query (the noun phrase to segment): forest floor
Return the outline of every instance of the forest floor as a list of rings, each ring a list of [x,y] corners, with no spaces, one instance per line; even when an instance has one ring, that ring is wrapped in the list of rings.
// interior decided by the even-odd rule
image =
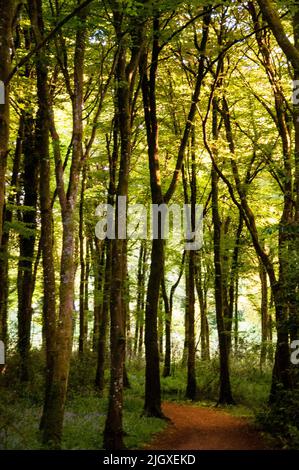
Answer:
[[[167,402],[163,404],[163,412],[171,421],[168,427],[164,430],[156,435],[150,443],[145,446],[146,449],[159,450],[184,450],[188,449],[199,450],[264,450],[269,449],[264,438],[254,426],[246,419],[233,416],[222,410],[216,408],[212,409]]]

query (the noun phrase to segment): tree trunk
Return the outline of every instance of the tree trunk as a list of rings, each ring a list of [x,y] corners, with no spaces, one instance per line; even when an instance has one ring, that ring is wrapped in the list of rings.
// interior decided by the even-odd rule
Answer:
[[[271,273],[268,272],[275,304],[277,331],[277,344],[270,397],[272,403],[279,395],[280,382],[285,389],[292,389],[294,385],[294,377],[292,373],[289,360],[288,329],[292,337],[295,338],[299,329],[298,300],[296,293],[299,284],[298,277],[298,262],[293,265],[293,259],[297,259],[298,253],[299,202],[299,103],[293,103],[293,118],[295,134],[295,142],[294,151],[295,159],[293,185],[295,205],[294,215],[291,221],[292,203],[292,173],[290,161],[290,153],[283,152],[285,173],[284,184],[284,210],[281,218],[279,234],[280,264],[279,283],[272,282]],[[293,28],[295,41],[293,45],[286,32],[274,3],[268,0],[257,0],[264,17],[267,21],[279,45],[292,65],[294,74],[294,80],[299,80],[299,8],[295,3],[292,12]],[[291,140],[285,141],[284,136],[285,130],[283,126],[285,113],[282,108],[276,106],[281,138],[284,147],[284,141],[289,146]],[[288,303],[290,316],[289,329],[286,325],[287,318],[286,305]],[[289,245],[289,254],[284,255]],[[285,292],[286,287],[288,292]]]
[[[85,239],[83,231],[84,231],[84,196],[86,185],[86,166],[84,166],[82,173],[81,191],[79,209],[79,242],[80,264],[80,286],[79,299],[80,303],[79,308],[79,354],[83,355],[86,349],[87,335],[87,323],[85,307],[85,293],[86,271],[86,267],[84,247],[84,239]]]
[[[163,377],[171,376],[171,327],[172,321],[173,301],[174,295],[177,288],[181,280],[184,271],[185,261],[185,256],[186,252],[184,250],[182,257],[179,275],[177,280],[173,286],[172,286],[170,291],[169,302],[166,294],[165,284],[164,277],[162,283],[162,294],[164,298],[165,312],[166,316],[165,321],[165,355],[164,364]]]
[[[127,250],[126,236],[120,233],[123,227],[119,223],[118,217],[126,217],[126,213],[121,213],[117,202],[115,218],[116,239],[112,241],[112,269],[110,306],[111,328],[110,342],[111,346],[111,362],[110,385],[108,411],[104,431],[104,449],[114,450],[124,448],[122,416],[123,398],[123,384],[126,336],[125,327],[125,301],[124,295],[127,278],[126,258]],[[127,64],[128,45],[126,37],[123,33],[123,14],[118,10],[113,11],[114,26],[119,46],[119,51],[115,76],[117,84],[116,92],[117,114],[117,120],[119,128],[120,142],[120,163],[117,189],[116,194],[118,203],[120,197],[127,197],[128,191],[128,182],[131,152],[132,101],[132,95],[134,88],[135,75],[138,67],[143,40],[143,27],[138,23],[131,35],[132,43],[130,60]]]
[[[165,276],[163,275],[161,286],[161,291],[163,299],[164,304],[165,318],[165,353],[164,364],[163,377],[170,376],[171,364],[171,314],[170,303],[168,299],[165,282]]]
[[[145,355],[146,359],[145,378],[145,395],[144,412],[145,416],[163,417],[161,406],[161,395],[158,340],[158,315],[159,295],[164,265],[164,241],[162,238],[162,233],[161,214],[159,214],[158,227],[158,238],[152,240],[151,260],[146,299],[145,326]],[[158,125],[156,111],[156,76],[158,63],[159,47],[158,41],[159,19],[155,17],[153,23],[153,36],[152,57],[150,69],[150,77],[147,76],[147,54],[145,53],[142,57],[140,69],[142,80],[142,85],[143,103],[147,133],[150,180],[152,203],[159,205],[163,203],[163,197],[160,182],[159,155],[158,150]]]
[[[226,336],[226,329],[224,320],[223,299],[223,294],[222,290],[223,286],[222,276],[221,253],[221,222],[219,217],[218,202],[218,176],[213,168],[212,171],[212,208],[214,232],[214,255],[215,277],[214,283],[215,287],[215,295],[216,315],[219,344],[220,364],[220,390],[218,404],[230,404],[234,403],[232,396],[231,390],[229,368],[229,353],[228,344]]]
[[[197,257],[197,261],[195,264],[195,282],[197,294],[199,302],[200,312],[200,332],[201,354],[201,358],[203,361],[210,360],[210,352],[209,329],[209,325],[207,315],[207,288],[204,284],[202,280],[203,273],[202,272],[202,256],[200,253]]]
[[[89,241],[87,237],[85,239],[86,267],[85,272],[84,293],[84,303],[85,319],[85,323],[84,327],[85,327],[84,333],[86,340],[86,346],[88,345],[89,325],[89,287],[90,265],[90,256]]]
[[[279,232],[279,276],[277,280],[273,264],[269,256],[263,248],[260,242],[254,215],[248,204],[247,197],[240,179],[238,167],[234,158],[235,149],[230,120],[228,105],[225,98],[223,99],[224,111],[223,115],[226,131],[227,139],[232,157],[231,160],[231,166],[238,194],[241,202],[239,204],[235,199],[232,188],[228,182],[230,193],[239,209],[242,210],[246,225],[251,235],[254,247],[268,274],[274,301],[277,332],[277,343],[270,396],[270,401],[274,401],[281,385],[287,390],[293,388],[293,379],[290,366],[290,356],[289,352],[287,314],[288,312],[285,293],[287,274],[287,269],[285,269],[285,259],[283,254],[286,238],[285,230],[283,229],[286,222],[286,217],[289,211],[289,204],[284,201],[284,208],[281,220]]]
[[[5,103],[0,105],[0,244],[2,240],[3,220],[5,197],[5,177],[6,173],[7,157],[9,149],[9,127],[10,123],[9,104],[9,85],[5,84],[10,72],[11,62],[12,36],[12,26],[15,4],[14,0],[0,0],[0,9],[1,13],[0,22],[0,55],[1,59],[0,64],[0,79],[5,85]]]
[[[106,256],[103,293],[102,304],[100,309],[99,328],[99,334],[97,350],[97,368],[95,382],[96,389],[101,393],[104,389],[104,378],[106,359],[106,346],[108,321],[110,308],[110,297],[111,275],[111,257],[112,255],[111,250],[112,246],[111,241],[107,239],[105,242],[104,249]]]
[[[74,296],[74,282],[75,266],[74,259],[75,237],[75,211],[78,192],[80,169],[81,171],[83,152],[82,146],[83,126],[82,122],[83,100],[83,80],[86,33],[86,12],[81,11],[79,15],[76,35],[74,61],[74,92],[72,96],[73,120],[72,158],[67,194],[65,193],[63,171],[59,147],[59,138],[56,132],[53,117],[51,124],[51,130],[54,143],[54,154],[55,158],[57,187],[61,208],[63,232],[60,272],[60,284],[59,297],[60,301],[57,331],[56,354],[47,409],[44,418],[43,442],[54,448],[60,448],[61,442],[64,413],[72,348]]]
[[[94,306],[93,331],[92,348],[93,352],[98,352],[98,348],[100,331],[100,324],[102,316],[103,308],[103,292],[104,282],[105,260],[105,244],[103,243],[100,245],[95,237],[95,243],[90,243],[93,270],[94,280],[94,291],[93,298]]]
[[[41,248],[43,264],[43,337],[45,338],[46,364],[45,396],[42,416],[40,423],[40,430],[44,425],[44,417],[48,404],[54,364],[56,341],[56,303],[55,280],[55,273],[53,251],[53,221],[50,185],[49,129],[49,108],[48,83],[48,74],[44,54],[41,50],[37,56],[36,64],[38,107],[36,122],[36,139],[35,143],[36,147],[35,152],[39,155],[40,165],[40,182],[39,186],[41,219]],[[42,6],[40,0],[37,0],[29,3],[29,13],[36,44],[40,43],[44,34],[44,25],[42,15]]]
[[[160,205],[164,203],[169,203],[176,189],[183,163],[185,153],[197,108],[204,72],[205,51],[208,37],[210,18],[210,13],[204,14],[202,39],[200,47],[200,57],[194,91],[178,152],[176,166],[169,186],[164,196],[162,194],[159,164],[158,133],[158,126],[156,96],[156,82],[159,54],[161,50],[159,43],[160,29],[159,14],[156,10],[153,20],[153,28],[152,53],[148,76],[148,62],[146,52],[142,57],[140,68],[144,111],[147,135],[151,193],[153,204]],[[161,236],[163,232],[161,221],[158,222],[158,239],[153,240],[152,247],[151,262],[147,296],[145,328],[146,368],[145,398],[144,413],[149,416],[164,417],[161,408],[159,362],[157,323],[159,292],[164,266],[164,241]]]
[[[140,330],[144,321],[144,313],[142,309],[142,303],[144,307],[144,261],[144,253],[146,246],[146,244],[143,240],[140,245],[139,255],[138,262],[137,285],[136,315],[135,320],[134,348],[134,356],[137,357],[137,351],[139,356],[138,346],[140,337]]]
[[[147,416],[163,417],[161,406],[161,392],[160,379],[159,360],[158,337],[158,310],[160,286],[163,273],[164,259],[164,239],[154,239],[152,243],[151,262],[146,301],[145,330],[146,369],[146,380],[145,395],[144,414]]]
[[[97,362],[97,368],[95,382],[96,390],[97,388],[101,394],[104,389],[104,376],[106,360],[106,342],[108,322],[110,310],[110,306],[112,273],[112,240],[106,239],[104,243],[105,258],[105,266],[104,283],[99,332],[99,336]],[[109,186],[108,190],[107,203],[112,206],[115,205],[116,183],[116,167],[118,159],[119,135],[119,118],[116,112],[113,124],[113,145],[112,154],[110,151],[110,141],[107,145],[107,148],[109,160]]]
[[[158,322],[158,341],[159,353],[159,357],[160,363],[163,359],[163,328],[164,324],[163,317],[164,317],[163,312],[163,297],[161,294],[159,297]],[[162,284],[162,280],[161,278],[161,282]]]
[[[261,284],[261,347],[260,360],[260,364],[261,370],[266,363],[267,355],[268,330],[268,325],[269,321],[268,316],[268,294],[267,277],[267,273],[264,267],[260,261],[259,266],[259,272]]]
[[[29,381],[29,356],[31,336],[32,304],[32,300],[34,288],[34,279],[33,268],[35,241],[37,199],[38,195],[39,159],[36,151],[35,140],[35,133],[34,120],[32,114],[26,114],[24,126],[24,144],[23,142],[24,158],[23,189],[24,193],[24,203],[25,209],[22,215],[22,222],[26,230],[31,231],[27,233],[20,234],[20,256],[18,266],[18,278],[17,282],[18,288],[18,349],[20,364],[20,381]]]
[[[235,282],[235,290],[234,307],[233,305],[234,311],[234,354],[236,358],[238,354],[239,344],[239,314],[238,307],[239,287],[239,275],[237,272]]]
[[[8,249],[9,243],[9,227],[6,227],[3,232],[2,239],[2,244],[0,241],[0,287],[1,285],[0,294],[0,338],[5,344],[7,340],[8,328],[7,322],[8,318],[8,305],[9,283],[9,267],[8,263],[9,255]],[[18,193],[19,181],[19,176],[22,152],[24,133],[24,117],[21,113],[20,119],[17,139],[15,153],[13,163],[12,177],[11,178],[10,187],[15,189]],[[12,220],[13,214],[12,209],[6,206],[4,211],[5,223],[9,224]],[[8,204],[13,205],[16,198],[14,192],[8,196]]]
[[[131,388],[128,374],[126,365],[126,361],[129,354],[130,358],[131,344],[130,346],[131,341],[130,334],[130,319],[129,300],[130,296],[129,291],[129,281],[127,261],[127,239],[124,242],[125,245],[124,250],[125,255],[124,256],[124,272],[125,280],[123,284],[122,300],[123,316],[124,327],[125,337],[124,365],[123,370],[123,386],[127,389]]]
[[[195,354],[195,272],[196,274],[195,265],[196,252],[194,250],[190,250],[187,254],[188,267],[186,270],[187,277],[186,288],[186,305],[188,320],[188,348],[187,371],[187,377],[186,398],[193,400],[195,400],[197,392],[195,363],[196,359]],[[191,229],[192,233],[195,233],[196,223],[196,202],[197,192],[196,169],[195,142],[195,128],[193,125],[191,133],[191,179],[190,183],[191,221]],[[195,242],[192,238],[189,242]],[[188,203],[187,199],[184,203]]]
[[[223,278],[222,255],[222,235],[221,222],[219,213],[218,190],[218,185],[219,177],[213,165],[211,174],[212,186],[212,213],[214,232],[213,238],[214,250],[214,259],[215,277],[214,281],[216,314],[218,336],[219,342],[220,366],[220,381],[219,404],[230,404],[234,403],[231,390],[229,366],[229,343],[227,339],[225,318],[223,289],[224,283]],[[213,118],[212,128],[214,141],[218,139],[218,98],[213,97]],[[220,68],[223,66],[220,63]]]
[[[187,256],[188,264],[186,271],[186,314],[188,317],[188,340],[187,363],[187,377],[186,398],[188,399],[195,400],[196,396],[197,389],[196,382],[195,359],[195,298],[194,291],[195,287],[194,282],[195,275],[194,270],[194,256],[195,254],[193,250],[189,251]]]

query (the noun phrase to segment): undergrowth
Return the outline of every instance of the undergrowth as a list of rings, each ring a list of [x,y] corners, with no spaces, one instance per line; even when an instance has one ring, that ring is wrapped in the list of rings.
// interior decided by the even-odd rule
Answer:
[[[251,356],[231,360],[231,382],[233,395],[237,405],[226,409],[236,416],[257,417],[256,423],[267,432],[272,434],[282,447],[299,449],[299,432],[298,428],[299,418],[299,393],[282,395],[278,403],[270,408],[267,405],[271,380],[271,370],[270,366],[261,370],[255,354]],[[6,374],[2,377],[0,409],[0,449],[41,449],[40,438],[38,427],[44,396],[44,359],[41,351],[33,351],[31,355],[31,363],[35,365],[31,372],[32,379],[27,385],[21,385],[18,379],[17,359],[13,355],[9,360]],[[94,388],[94,380],[96,369],[96,359],[94,354],[88,353],[82,360],[75,354],[72,360],[65,416],[62,449],[101,449],[108,401],[108,392],[109,370],[105,374],[107,386],[101,397]],[[167,423],[159,419],[142,417],[144,390],[144,362],[140,361],[128,363],[130,387],[124,391],[124,421],[125,443],[128,448],[140,448],[152,439],[154,434],[164,429]],[[194,405],[203,406],[215,406],[218,398],[219,378],[219,359],[215,357],[210,361],[198,361],[197,368],[198,402]],[[186,368],[179,365],[173,365],[170,377],[161,378],[162,400],[181,402],[185,400]]]

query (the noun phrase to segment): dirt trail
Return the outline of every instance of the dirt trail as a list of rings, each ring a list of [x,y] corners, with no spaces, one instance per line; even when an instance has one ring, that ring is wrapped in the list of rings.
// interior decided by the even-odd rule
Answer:
[[[268,448],[260,434],[243,418],[239,418],[232,416],[221,410],[206,408],[201,408],[189,405],[184,405],[172,403],[164,403],[163,408],[164,414],[171,419],[172,423],[162,432],[158,434],[150,444],[146,446],[146,449],[159,450],[183,450],[187,449],[200,450],[263,450]]]

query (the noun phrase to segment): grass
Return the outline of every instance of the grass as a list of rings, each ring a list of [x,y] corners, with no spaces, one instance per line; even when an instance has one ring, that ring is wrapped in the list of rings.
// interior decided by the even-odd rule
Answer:
[[[70,450],[88,450],[101,449],[103,438],[103,434],[108,398],[101,398],[94,392],[90,392],[84,395],[74,394],[67,404],[65,415],[62,448]],[[12,401],[10,396],[3,397],[3,393],[1,399],[2,404],[0,411],[0,439],[3,448],[14,450],[41,449],[38,427],[42,406],[32,403],[28,398],[15,397]],[[147,418],[141,417],[143,402],[142,398],[136,396],[133,390],[126,392],[124,404],[124,420],[125,444],[129,449],[141,447],[152,438],[154,434],[160,431],[166,426],[166,422],[155,418]]]
[[[43,359],[39,351],[32,351],[32,365],[34,363],[33,380],[25,386],[20,384],[17,378],[18,374],[15,356],[11,358],[6,376],[6,387],[0,387],[1,398],[0,403],[0,449],[22,450],[29,449],[41,449],[40,434],[38,429],[42,408],[44,391],[43,380]],[[75,355],[72,361],[65,415],[62,448],[72,450],[70,449],[94,450],[101,449],[103,440],[103,432],[108,402],[108,392],[107,388],[102,398],[95,392],[93,383],[95,375],[96,362],[93,354],[87,354],[84,361],[80,361]],[[145,443],[149,442],[156,433],[164,429],[167,423],[160,419],[142,417],[143,405],[143,374],[141,365],[136,372],[134,368],[130,374],[131,389],[125,390],[123,417],[125,436],[125,444],[129,449],[142,447]],[[108,370],[106,376],[108,384]]]

